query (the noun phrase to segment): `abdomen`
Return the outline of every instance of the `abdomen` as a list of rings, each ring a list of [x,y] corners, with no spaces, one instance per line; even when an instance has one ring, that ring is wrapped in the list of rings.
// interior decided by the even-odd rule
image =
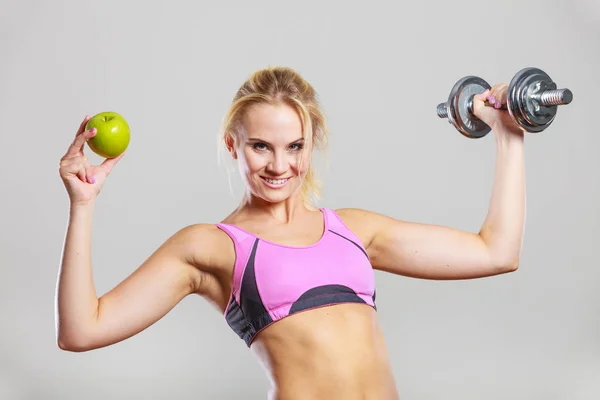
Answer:
[[[365,304],[341,304],[303,311],[287,317],[268,327],[258,334],[252,345],[253,350],[264,364],[274,384],[274,398],[278,400],[312,399],[343,400],[362,399],[385,400],[398,398],[382,334],[373,308]]]

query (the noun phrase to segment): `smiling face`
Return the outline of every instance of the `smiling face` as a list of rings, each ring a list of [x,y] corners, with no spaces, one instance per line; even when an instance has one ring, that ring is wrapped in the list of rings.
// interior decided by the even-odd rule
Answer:
[[[245,114],[241,121],[242,129],[237,141],[236,149],[231,148],[233,156],[238,159],[240,171],[251,195],[270,203],[278,203],[295,196],[301,196],[301,185],[309,166],[310,158],[310,149],[303,150],[305,145],[302,122],[297,112],[291,107],[284,104],[280,105],[260,104],[251,107]]]

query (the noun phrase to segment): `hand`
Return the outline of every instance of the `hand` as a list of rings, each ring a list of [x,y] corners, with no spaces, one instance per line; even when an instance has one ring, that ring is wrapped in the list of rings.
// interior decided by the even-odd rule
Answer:
[[[100,192],[106,178],[116,164],[126,153],[114,158],[106,159],[100,166],[91,166],[83,151],[85,145],[88,139],[94,137],[97,133],[95,129],[86,131],[85,127],[91,116],[86,116],[80,126],[72,143],[65,154],[60,161],[59,174],[65,186],[72,204],[85,204],[93,201]]]
[[[473,105],[473,111],[474,115],[488,125],[496,134],[500,132],[522,136],[524,131],[512,120],[508,111],[500,108],[507,104],[508,85],[504,84],[498,84],[481,94],[474,96]],[[485,104],[487,100],[490,104]]]

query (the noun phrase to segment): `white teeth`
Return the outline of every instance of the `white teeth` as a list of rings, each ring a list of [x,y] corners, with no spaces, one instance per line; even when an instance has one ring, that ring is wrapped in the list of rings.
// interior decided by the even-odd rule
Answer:
[[[274,179],[263,178],[269,183],[275,185],[280,185],[286,182],[289,179],[285,179],[273,180]]]

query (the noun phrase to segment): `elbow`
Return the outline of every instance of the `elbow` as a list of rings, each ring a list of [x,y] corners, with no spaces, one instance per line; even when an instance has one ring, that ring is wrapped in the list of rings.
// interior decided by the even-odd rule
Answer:
[[[504,247],[488,248],[488,262],[492,270],[496,272],[496,274],[502,274],[514,272],[518,270],[520,262],[520,249],[508,249]]]
[[[502,261],[495,264],[497,270],[499,274],[504,274],[514,272],[518,270],[519,266],[519,258],[509,258],[511,259],[502,260]]]
[[[57,344],[59,349],[63,351],[70,352],[84,352],[85,350],[81,347],[74,346],[72,343],[59,340],[57,340]]]
[[[75,342],[67,342],[59,340],[57,342],[59,349],[68,352],[80,353],[89,351],[93,349],[93,347],[84,345],[84,344],[79,343]]]
[[[82,337],[75,337],[63,335],[58,335],[57,340],[57,345],[59,349],[64,351],[71,352],[84,352],[89,351],[94,349],[90,341]]]

